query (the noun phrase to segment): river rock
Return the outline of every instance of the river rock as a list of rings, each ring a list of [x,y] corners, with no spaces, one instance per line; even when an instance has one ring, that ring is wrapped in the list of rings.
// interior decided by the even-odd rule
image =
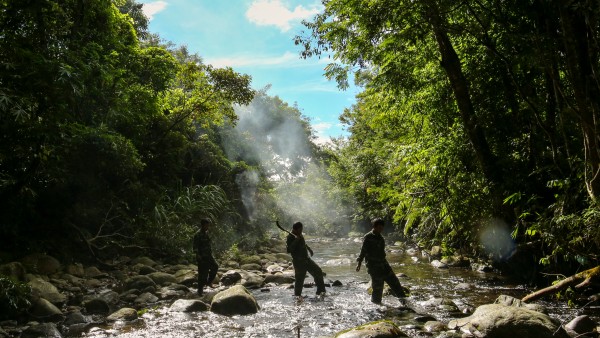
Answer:
[[[91,267],[87,267],[84,269],[85,277],[90,278],[104,278],[108,277],[108,274],[99,270],[98,268],[94,266],[89,266]]]
[[[448,268],[448,264],[442,262],[438,260],[432,260],[430,264],[434,267],[440,269],[446,269]]]
[[[235,285],[228,289],[217,293],[213,298],[211,304],[211,311],[218,314],[227,315],[241,315],[252,314],[258,312],[259,306],[254,297],[246,288],[241,285]]]
[[[524,307],[531,310],[547,314],[547,310],[544,306],[537,304],[532,304],[526,303],[518,299],[511,296],[505,295],[501,295],[493,302],[496,304],[500,304],[508,306],[520,307]]]
[[[86,316],[85,316],[79,311],[73,311],[71,312],[70,312],[65,316],[64,325],[69,326],[77,324],[88,323],[89,321]]]
[[[278,264],[272,264],[268,266],[267,266],[266,270],[267,272],[272,274],[277,272],[281,272],[285,270],[286,269]]]
[[[249,264],[244,264],[239,267],[243,270],[248,270],[246,271],[253,270],[260,271],[262,267],[261,266],[260,264],[254,263],[247,263]]]
[[[277,257],[278,261],[288,262],[292,260],[292,259],[291,255],[286,253],[280,252],[278,253],[273,254]]]
[[[30,315],[38,320],[45,321],[54,322],[58,322],[64,319],[64,317],[60,309],[57,308],[54,304],[47,300],[43,298],[38,298],[33,300],[31,306],[29,310]]]
[[[106,319],[109,322],[121,320],[125,321],[129,321],[134,320],[138,318],[138,315],[136,310],[132,308],[122,308],[117,311],[109,315]]]
[[[173,275],[163,272],[154,272],[147,275],[156,283],[154,284],[163,286],[168,284],[172,284],[177,282],[177,280]]]
[[[30,326],[22,332],[20,338],[38,338],[42,337],[47,338],[62,338],[62,336],[56,325],[53,323],[44,323],[40,324],[37,324]]]
[[[110,311],[110,307],[106,300],[103,299],[99,297],[95,297],[87,300],[82,303],[84,304],[82,304],[86,310],[87,313],[92,314],[96,314],[107,315]]]
[[[430,251],[429,253],[432,258],[438,259],[442,257],[442,250],[441,246],[433,246]]]
[[[149,274],[157,272],[157,270],[150,266],[145,265],[141,264],[137,264],[134,266],[134,270],[137,270],[139,275],[149,275]]]
[[[405,337],[409,337],[401,331],[396,325],[391,322],[387,321],[379,321],[365,324],[355,328],[338,333],[334,338],[384,338]]]
[[[471,316],[455,320],[451,320],[448,324],[449,329],[456,330],[479,337],[510,338],[518,337],[539,338],[568,338],[569,336],[561,326],[558,321],[542,313],[521,307],[516,307],[497,304],[486,304],[478,307]]]
[[[85,275],[85,270],[82,264],[80,263],[74,263],[66,266],[65,271],[65,273],[75,276],[80,277],[84,277]]]
[[[257,255],[253,255],[249,256],[245,256],[241,258],[240,263],[241,265],[254,263],[260,265],[261,263],[261,257]]]
[[[50,275],[58,272],[62,269],[60,262],[55,258],[45,254],[36,253],[27,256],[22,259],[22,263],[25,267],[27,271],[31,273],[35,273],[43,275]]]
[[[459,308],[458,307],[452,300],[445,298],[441,298],[433,297],[428,300],[424,302],[421,303],[421,307],[422,306],[426,308],[434,308],[440,310],[442,310],[448,312],[459,312]]]
[[[156,296],[149,292],[144,292],[135,299],[134,302],[135,305],[140,307],[145,306],[149,304],[155,303],[159,300]]]
[[[32,277],[27,284],[32,288],[32,294],[36,295],[45,299],[56,305],[60,306],[66,302],[67,298],[64,294],[60,293],[56,287],[51,283],[46,281],[41,278],[37,277]]]
[[[186,294],[190,292],[190,291],[186,286],[178,284],[172,284],[170,285],[162,288],[157,291],[157,296],[158,294],[159,298],[165,300],[170,299],[181,298],[185,296]]]
[[[174,312],[193,312],[206,311],[209,309],[209,305],[199,300],[195,299],[178,299],[170,306],[169,311]]]
[[[293,283],[295,279],[293,273],[288,272],[286,273],[280,273],[270,274],[265,276],[264,283],[286,284]]]
[[[125,281],[125,290],[135,289],[142,290],[146,289],[148,287],[153,286],[151,287],[156,287],[156,283],[149,277],[145,275],[137,275],[139,276],[134,276],[130,278]]]
[[[226,272],[221,276],[221,283],[226,286],[230,286],[235,284],[241,280],[242,279],[242,275],[238,271],[234,270],[230,270]]]
[[[85,280],[82,278],[66,273],[68,274],[64,274],[61,276],[63,280],[67,281],[67,282],[76,287],[82,287],[84,284]]]
[[[589,316],[585,315],[580,315],[575,318],[568,323],[564,328],[573,336],[580,336],[586,334],[592,334],[596,329],[597,325]]]
[[[0,265],[0,275],[3,275],[8,277],[15,281],[24,281],[25,279],[25,275],[26,271],[25,268],[22,263],[18,262],[11,262],[6,264]]]
[[[133,265],[140,264],[153,267],[157,265],[157,264],[155,261],[148,257],[142,256],[143,257],[138,257],[130,261],[130,265],[131,263]]]
[[[193,285],[193,283],[197,281],[197,273],[195,269],[194,270],[190,269],[182,269],[175,272],[174,275],[177,284],[185,285],[185,286],[189,287]]]
[[[430,332],[439,332],[443,331],[447,329],[447,327],[444,323],[437,321],[428,321],[424,323],[423,328],[425,331]]]
[[[244,270],[240,270],[238,271],[242,277],[241,281],[240,281],[243,286],[250,289],[255,289],[259,288],[263,286],[265,278],[253,272],[248,271]]]

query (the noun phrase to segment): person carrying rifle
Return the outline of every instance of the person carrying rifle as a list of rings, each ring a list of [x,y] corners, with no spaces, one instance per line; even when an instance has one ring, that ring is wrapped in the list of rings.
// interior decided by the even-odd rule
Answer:
[[[286,237],[287,252],[291,254],[295,273],[294,296],[300,297],[302,293],[305,278],[307,272],[311,274],[317,287],[316,293],[318,296],[322,296],[326,293],[322,269],[309,257],[308,252],[309,250],[312,257],[313,253],[312,250],[308,247],[302,234],[303,226],[302,222],[295,222],[292,227],[292,232]]]

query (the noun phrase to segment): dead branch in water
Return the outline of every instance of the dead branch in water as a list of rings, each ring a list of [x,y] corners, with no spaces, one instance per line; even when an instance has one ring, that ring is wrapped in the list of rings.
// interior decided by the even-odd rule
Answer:
[[[592,284],[595,280],[600,279],[600,266],[596,266],[596,267],[583,271],[564,279],[559,282],[555,284],[540,290],[531,293],[523,298],[522,299],[523,302],[526,302],[538,299],[548,294],[552,294],[567,288],[573,285],[575,289],[579,289],[583,288]]]

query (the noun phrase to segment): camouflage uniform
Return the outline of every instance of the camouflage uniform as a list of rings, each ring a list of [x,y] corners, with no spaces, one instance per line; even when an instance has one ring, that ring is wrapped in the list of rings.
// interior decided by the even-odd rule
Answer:
[[[385,246],[385,241],[382,235],[372,231],[363,236],[363,242],[357,262],[361,263],[365,259],[366,261],[367,271],[371,277],[372,285],[372,290],[371,301],[375,303],[381,303],[383,291],[385,281],[389,285],[393,293],[398,297],[406,297],[405,293],[397,277],[386,259]]]
[[[293,260],[293,264],[295,272],[295,279],[294,292],[295,296],[301,296],[305,278],[307,272],[312,275],[317,287],[316,293],[320,294],[325,292],[325,288],[322,269],[308,256],[306,245],[304,238],[298,238],[291,234],[288,235],[286,240],[287,248],[287,252],[291,254]]]
[[[212,283],[216,276],[218,269],[218,265],[212,254],[211,243],[208,235],[208,231],[204,231],[199,229],[194,236],[193,245],[194,252],[196,253],[196,257],[198,268],[198,293],[202,295],[204,286]]]

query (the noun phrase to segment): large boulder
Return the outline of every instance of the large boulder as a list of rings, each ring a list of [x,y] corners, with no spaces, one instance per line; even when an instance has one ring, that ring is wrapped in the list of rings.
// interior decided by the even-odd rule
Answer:
[[[545,314],[522,307],[507,306],[500,304],[489,304],[478,307],[471,316],[455,320],[451,320],[448,324],[448,328],[452,330],[456,330],[479,337],[508,338],[520,337],[537,338],[569,338],[569,336],[561,326],[559,322]]]
[[[368,323],[367,324],[347,330],[341,332],[336,335],[335,334],[335,338],[384,338],[407,337],[396,325],[391,322],[387,321],[380,321],[376,322]]]
[[[213,298],[211,304],[211,311],[218,314],[227,315],[241,315],[252,314],[258,312],[259,306],[254,297],[246,288],[241,285],[236,285],[232,287],[216,294]]]
[[[46,281],[41,278],[29,275],[29,281],[27,284],[31,287],[33,296],[38,296],[47,300],[56,305],[60,306],[66,302],[67,298],[64,294],[60,293],[58,289],[51,283]]]
[[[60,309],[57,308],[54,304],[43,298],[37,298],[32,301],[31,306],[28,311],[30,315],[39,321],[58,322],[64,319],[64,316]]]
[[[25,267],[29,273],[35,273],[43,275],[50,275],[59,272],[61,269],[61,265],[59,261],[53,257],[45,254],[38,254],[32,254],[27,256],[22,259],[22,263]]]

